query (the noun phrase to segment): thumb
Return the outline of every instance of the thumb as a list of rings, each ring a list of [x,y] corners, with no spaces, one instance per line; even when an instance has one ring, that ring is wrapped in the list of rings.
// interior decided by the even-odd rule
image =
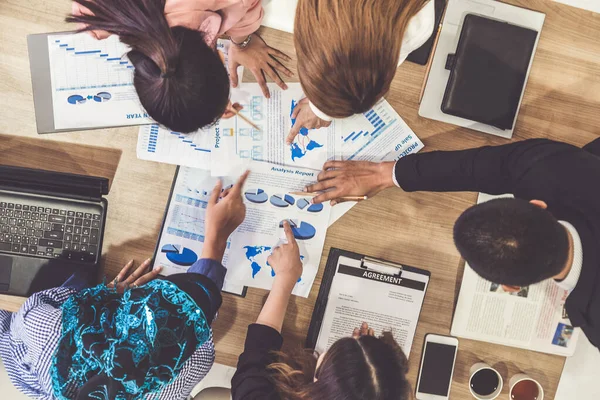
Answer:
[[[208,206],[211,207],[215,205],[218,201],[218,199],[221,193],[222,187],[222,180],[218,179],[216,184],[211,193]]]

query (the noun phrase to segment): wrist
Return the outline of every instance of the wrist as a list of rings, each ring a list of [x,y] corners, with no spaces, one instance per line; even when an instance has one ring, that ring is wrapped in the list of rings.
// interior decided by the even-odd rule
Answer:
[[[211,259],[220,262],[222,261],[225,250],[227,246],[227,240],[219,239],[206,239],[203,246],[201,258]]]
[[[383,162],[378,165],[378,179],[379,185],[382,190],[391,187],[395,187],[394,178],[394,174],[395,162]]]
[[[248,34],[250,35],[240,36],[230,36],[230,40],[234,46],[241,50],[246,49],[250,44],[252,40],[252,34]]]
[[[274,282],[272,288],[283,293],[287,293],[291,294],[296,283],[298,279],[290,275],[286,275],[280,273],[275,276]]]

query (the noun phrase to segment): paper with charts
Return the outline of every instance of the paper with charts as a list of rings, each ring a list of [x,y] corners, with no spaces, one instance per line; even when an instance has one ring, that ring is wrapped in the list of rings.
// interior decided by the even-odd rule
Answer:
[[[219,121],[213,149],[212,174],[216,176],[227,176],[242,170],[244,165],[251,161],[266,161],[281,165],[306,168],[320,169],[327,160],[334,158],[335,150],[333,146],[333,128],[309,129],[303,128],[291,146],[286,145],[285,139],[295,120],[290,117],[297,104],[304,96],[299,83],[288,83],[288,90],[282,90],[275,84],[268,84],[271,95],[270,99],[264,98],[258,83],[244,83],[231,91],[231,101],[238,103],[244,108],[239,112],[261,129],[257,130],[241,118],[237,116]]]
[[[281,222],[286,219],[291,221],[294,235],[298,242],[304,267],[303,274],[292,293],[304,297],[308,296],[318,269],[329,220],[330,205],[310,205],[310,198],[290,194],[315,181],[317,172],[311,170],[283,167],[267,163],[258,162],[251,165],[252,171],[243,190],[243,197],[248,211],[243,223],[231,236],[223,261],[228,270],[223,290],[239,294],[244,286],[270,289],[274,278],[273,271],[266,261],[272,250],[285,237]],[[204,223],[208,198],[218,178],[211,177],[209,171],[185,167],[181,167],[177,176],[155,259],[155,265],[163,266],[163,275],[184,272],[201,256],[204,239]],[[232,184],[237,178],[224,178],[224,188]]]
[[[211,176],[209,171],[187,167],[181,167],[178,172],[171,196],[155,258],[154,265],[163,267],[162,275],[168,275],[186,272],[201,256],[205,236],[204,225],[206,210],[210,194],[218,179]],[[225,280],[223,290],[231,293],[242,294],[244,286],[231,281],[228,274]],[[223,187],[227,188],[232,184],[231,180],[224,178]],[[223,260],[223,265],[227,265],[228,250],[226,250]]]
[[[211,152],[215,138],[214,138],[216,126],[212,126],[204,128],[192,133],[186,134],[175,132],[160,126],[157,124],[141,126],[138,134],[137,153],[137,157],[140,159],[205,169],[210,169],[211,165]],[[228,53],[230,42],[229,40],[218,39],[217,44],[217,50],[225,65],[228,65]],[[242,76],[243,67],[238,67],[238,75]]]
[[[116,35],[103,40],[96,40],[86,33],[72,34],[48,35],[49,62],[51,71],[51,88],[52,92],[55,129],[76,129],[143,124],[152,122],[140,104],[133,83],[133,74],[134,68],[125,55],[130,49],[121,43]]]

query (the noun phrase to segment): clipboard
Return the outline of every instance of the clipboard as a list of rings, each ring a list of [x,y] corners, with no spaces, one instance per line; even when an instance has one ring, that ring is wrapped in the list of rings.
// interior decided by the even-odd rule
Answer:
[[[331,248],[328,257],[322,279],[318,296],[315,304],[307,335],[306,344],[306,348],[314,349],[317,343],[323,322],[329,298],[330,291],[336,275],[338,271],[337,266],[341,256],[360,261],[360,267],[367,271],[374,271],[381,275],[392,277],[400,277],[403,272],[408,272],[415,273],[426,276],[427,282],[424,289],[423,298],[424,299],[431,275],[429,271],[413,267],[390,262],[348,251],[336,248]],[[422,302],[419,311],[419,319],[422,309]]]
[[[169,195],[166,205],[163,218],[161,225],[152,259],[152,268],[156,267],[155,266],[157,255],[160,250],[161,239],[163,235],[163,232],[166,227],[167,223],[167,218],[168,212],[170,208],[178,177],[181,166],[177,166],[174,176]],[[241,293],[236,293],[230,292],[226,290],[221,291],[236,296],[245,297],[247,292],[247,288],[245,285]],[[160,275],[161,277],[164,275]]]

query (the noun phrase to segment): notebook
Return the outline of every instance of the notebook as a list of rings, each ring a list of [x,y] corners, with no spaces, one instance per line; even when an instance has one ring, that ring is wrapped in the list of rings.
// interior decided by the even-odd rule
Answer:
[[[465,18],[456,53],[448,56],[445,69],[451,70],[441,107],[444,113],[486,124],[505,130],[512,129],[535,45],[538,33],[534,30],[474,14],[468,14]]]

